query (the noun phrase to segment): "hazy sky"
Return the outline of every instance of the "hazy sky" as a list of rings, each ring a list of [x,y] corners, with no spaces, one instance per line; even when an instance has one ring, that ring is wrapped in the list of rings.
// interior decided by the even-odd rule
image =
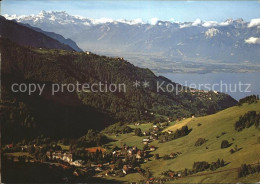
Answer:
[[[242,18],[245,20],[249,20],[253,18],[260,18],[260,1],[165,1],[150,1],[146,0],[142,1],[126,0],[106,0],[104,1],[92,0],[29,0],[2,0],[2,14],[11,14],[24,15],[37,14],[42,10],[51,11],[65,11],[73,15],[79,15],[90,18],[100,18],[125,19],[135,19],[140,18],[144,21],[149,21],[150,19],[155,17],[161,20],[173,20],[182,22],[189,21],[193,21],[198,18],[204,20],[224,21],[228,18],[234,18],[232,19]]]

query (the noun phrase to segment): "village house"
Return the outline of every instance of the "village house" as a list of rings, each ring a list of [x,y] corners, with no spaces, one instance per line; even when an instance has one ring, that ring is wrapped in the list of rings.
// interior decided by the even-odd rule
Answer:
[[[96,167],[95,170],[96,171],[100,172],[103,171],[102,167]]]
[[[118,57],[117,60],[122,61],[125,59],[122,57]]]
[[[5,147],[9,149],[14,147],[13,144],[9,144]]]
[[[79,176],[80,175],[78,170],[76,169],[73,173],[74,176]]]
[[[150,142],[152,140],[158,140],[158,135],[156,134],[154,134],[150,136],[149,137]]]
[[[52,154],[52,158],[55,159],[57,159],[62,160],[63,158],[63,153],[60,151],[56,151],[58,152],[53,152]]]
[[[73,161],[73,157],[72,153],[59,151],[53,152],[48,151],[47,150],[46,155],[50,161],[51,160],[56,159],[65,161],[66,162],[71,163]]]
[[[51,160],[52,159],[52,155],[50,151],[48,151],[47,150],[46,155],[48,158],[49,159]]]
[[[168,156],[171,158],[174,158],[178,155],[176,153],[172,153]]]
[[[155,149],[155,146],[150,146],[150,151],[155,151],[156,147]]]
[[[140,160],[138,159],[141,159],[143,157],[143,153],[140,149],[138,152],[137,150],[136,159]]]
[[[110,170],[106,170],[105,172],[105,176],[108,176],[112,173],[111,172]]]
[[[168,134],[172,134],[174,132],[169,130],[167,132]]]
[[[107,151],[103,148],[101,147],[90,147],[92,148],[87,148],[84,150],[90,153],[96,153],[97,150],[102,152],[103,154]]]
[[[124,154],[123,153],[121,150],[115,150],[117,151],[113,151],[112,153],[115,157],[119,157]]]
[[[115,166],[116,165],[112,164],[110,166],[109,164],[110,171],[114,171],[115,170]]]
[[[154,132],[158,132],[159,130],[158,126],[157,128],[156,126],[154,129]]]
[[[143,144],[148,144],[150,141],[150,139],[143,139]]]
[[[131,173],[132,169],[133,170],[131,166],[129,165],[124,165],[122,169],[122,171],[125,175]]]
[[[173,178],[175,175],[175,173],[174,172],[170,172],[168,173],[169,177]]]
[[[70,164],[78,167],[82,167],[83,165],[83,161],[81,160],[77,160],[73,162]]]
[[[143,135],[146,136],[150,135],[150,133],[146,131],[145,132],[144,130]]]
[[[131,148],[130,147],[127,151],[128,154],[131,155],[133,154],[133,149]]]
[[[70,163],[73,161],[73,155],[70,153],[65,152],[63,155],[63,161]]]
[[[149,160],[149,158],[145,158],[144,161],[146,164]]]
[[[29,147],[26,145],[22,145],[21,147],[21,151],[23,151],[27,149]]]

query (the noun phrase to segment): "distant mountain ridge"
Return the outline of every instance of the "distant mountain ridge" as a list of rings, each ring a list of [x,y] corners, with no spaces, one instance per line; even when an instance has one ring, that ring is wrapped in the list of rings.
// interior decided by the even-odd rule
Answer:
[[[28,27],[29,28],[34,30],[38,32],[40,32],[46,35],[47,36],[59,41],[60,42],[69,46],[74,49],[74,50],[79,52],[83,52],[83,50],[78,47],[76,43],[72,40],[68,38],[68,39],[65,38],[61,35],[57,34],[53,32],[47,32],[42,30],[42,29],[35,27],[33,27],[28,24],[23,24],[23,25]]]
[[[45,34],[42,33],[29,28],[13,21],[7,20],[4,17],[0,16],[0,33],[1,37],[7,38],[12,41],[24,46],[28,46],[40,48],[57,49],[67,50],[74,51],[74,49],[67,45],[59,42],[59,41],[50,37]]]
[[[89,50],[101,53],[109,53],[123,56],[133,52],[133,56],[141,53],[152,54],[157,54],[162,57],[169,58],[170,62],[176,62],[185,63],[186,61],[199,62],[204,61],[210,63],[214,62],[219,63],[244,63],[260,64],[260,19],[252,19],[249,23],[240,18],[236,20],[230,19],[220,23],[213,21],[202,21],[198,19],[193,22],[188,22],[182,23],[166,21],[157,21],[152,24],[146,23],[139,19],[128,21],[129,20],[96,19],[90,19],[78,16],[72,16],[65,12],[48,12],[42,11],[40,14],[32,16],[16,16],[4,15],[9,19],[14,19],[20,22],[29,24],[40,28],[46,31],[52,31],[74,40],[84,50]],[[164,63],[152,60],[159,63],[156,67]],[[136,65],[135,60],[130,61]],[[145,67],[149,66],[148,62]]]

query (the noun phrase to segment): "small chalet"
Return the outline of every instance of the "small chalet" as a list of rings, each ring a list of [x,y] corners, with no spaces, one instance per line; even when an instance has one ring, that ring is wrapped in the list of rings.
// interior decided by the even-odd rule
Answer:
[[[150,146],[150,151],[155,151],[156,147],[155,149],[155,146]]]
[[[12,145],[14,144],[10,144],[6,146],[8,149],[15,147]]]
[[[143,139],[143,144],[147,144],[151,141],[149,139]]]
[[[73,159],[73,157],[71,153],[67,153],[67,152],[63,154],[63,160],[66,162],[71,163]]]
[[[81,160],[77,160],[75,161],[70,164],[74,165],[78,167],[82,167],[83,165],[83,161]]]
[[[139,150],[136,155],[137,160],[138,159],[141,159],[143,156],[143,152],[140,150]]]

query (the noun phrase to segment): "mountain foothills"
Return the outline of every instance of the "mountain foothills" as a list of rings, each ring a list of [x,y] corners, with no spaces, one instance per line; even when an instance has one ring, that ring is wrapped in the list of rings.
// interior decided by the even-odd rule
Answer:
[[[45,34],[47,36],[59,41],[60,42],[64,44],[69,46],[75,50],[75,51],[82,52],[82,48],[81,50],[74,41],[68,38],[68,39],[65,38],[61,35],[57,34],[53,32],[48,32],[44,31],[39,28],[30,26],[29,24],[21,24],[28,27],[29,27],[29,28],[41,33]]]
[[[130,21],[124,20],[99,19],[95,20],[82,17],[69,15],[65,12],[48,12],[42,11],[40,14],[32,16],[13,16],[5,15],[6,18],[12,19],[38,27],[47,31],[52,31],[75,40],[83,50],[90,50],[98,53],[114,55],[120,55],[130,59],[131,63],[150,68],[155,70],[159,69],[173,71],[175,66],[182,66],[183,63],[192,63],[197,67],[201,67],[199,64],[203,63],[203,66],[211,65],[207,67],[214,70],[216,66],[226,70],[229,70],[222,65],[229,63],[229,68],[236,65],[243,65],[245,69],[249,69],[253,70],[255,65],[259,67],[260,48],[259,39],[259,31],[260,19],[254,19],[248,22],[241,19],[235,20],[229,19],[223,22],[219,23],[212,21],[205,21],[197,20],[193,22],[189,22],[181,23],[165,21],[158,21],[154,24],[145,23],[140,20],[134,20]],[[236,67],[236,70],[241,70],[241,67]]]
[[[2,139],[7,142],[16,140],[17,136],[23,137],[26,130],[26,135],[31,136],[41,133],[48,134],[52,136],[61,137],[71,136],[78,137],[84,134],[86,130],[91,128],[100,130],[116,121],[128,122],[132,122],[140,120],[152,120],[161,115],[170,116],[174,118],[187,117],[194,115],[203,115],[213,113],[236,104],[236,101],[228,95],[211,91],[201,91],[189,89],[176,93],[177,86],[181,86],[163,77],[154,75],[149,69],[138,68],[121,58],[114,58],[96,55],[88,52],[84,53],[76,52],[69,50],[63,50],[36,48],[34,47],[38,40],[47,39],[52,41],[54,40],[42,34],[23,26],[13,22],[2,19],[2,25],[13,26],[16,31],[21,35],[23,31],[28,29],[27,33],[35,36],[39,35],[40,39],[31,40],[33,43],[28,47],[21,46],[6,39],[4,34],[2,34],[1,42],[2,64],[2,97],[7,100],[5,120],[7,126]],[[62,84],[77,83],[87,83],[91,84],[101,82],[109,84],[115,83],[116,84],[124,83],[126,86],[126,92],[89,93],[85,92],[75,92],[71,93],[65,90],[52,96],[51,89],[51,84],[55,83]],[[10,86],[14,83],[31,83],[46,84],[46,89],[41,95],[35,94],[30,95],[23,93],[13,93]],[[162,90],[157,92],[157,83],[162,83],[164,88],[169,84],[175,87],[175,91],[168,92]],[[151,85],[146,88],[136,88],[132,86],[135,81],[146,81]],[[32,42],[20,42],[21,37],[10,37],[11,33],[7,36],[13,41],[17,38],[17,43],[27,45]],[[7,28],[1,26],[1,30],[6,30]],[[51,43],[43,42],[52,47]],[[18,132],[14,135],[12,131]],[[8,136],[12,134],[14,137]]]

